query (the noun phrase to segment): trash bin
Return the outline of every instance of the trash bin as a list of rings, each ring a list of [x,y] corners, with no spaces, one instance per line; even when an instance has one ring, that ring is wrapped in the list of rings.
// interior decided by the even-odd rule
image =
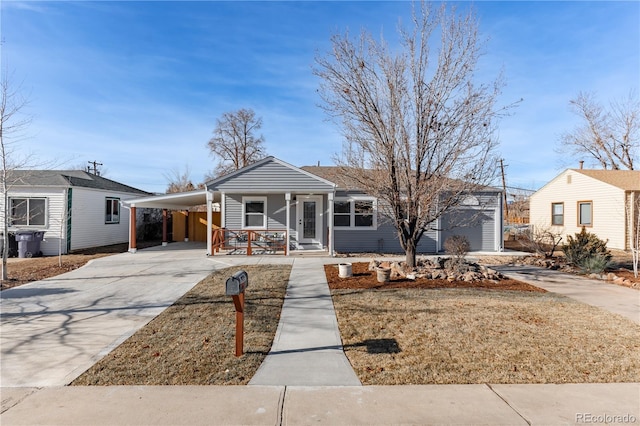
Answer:
[[[40,248],[40,244],[43,239],[44,231],[22,230],[16,232],[15,239],[18,243],[18,258],[29,258],[42,255]]]
[[[15,238],[15,233],[10,231],[8,234],[9,236],[5,242],[4,233],[0,230],[0,255],[2,255],[6,244],[8,250],[7,257],[16,257],[18,254],[18,243]]]

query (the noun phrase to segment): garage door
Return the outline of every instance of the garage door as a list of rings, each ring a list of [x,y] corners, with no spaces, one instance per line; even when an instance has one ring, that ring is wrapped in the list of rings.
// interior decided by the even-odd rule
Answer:
[[[458,209],[454,212],[448,213],[442,218],[442,247],[448,237],[455,235],[460,235],[464,236],[469,240],[471,251],[495,251],[496,246],[495,241],[495,210],[462,209]]]

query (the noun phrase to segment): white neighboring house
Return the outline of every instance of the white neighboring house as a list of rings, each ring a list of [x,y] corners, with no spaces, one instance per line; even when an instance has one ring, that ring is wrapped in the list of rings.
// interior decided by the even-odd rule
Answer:
[[[8,191],[10,222],[9,231],[25,230],[44,231],[44,239],[40,248],[44,255],[55,255],[81,249],[127,242],[129,235],[129,211],[122,211],[121,201],[152,194],[81,170],[16,170],[11,172]],[[4,213],[4,198],[0,196],[0,218]]]
[[[539,229],[548,229],[563,236],[563,242],[567,242],[567,234],[572,236],[581,231],[583,225],[588,232],[595,234],[602,240],[607,240],[607,248],[630,250],[629,239],[631,228],[629,216],[638,220],[638,199],[640,199],[640,171],[615,170],[567,169],[536,192],[530,198],[530,224]]]

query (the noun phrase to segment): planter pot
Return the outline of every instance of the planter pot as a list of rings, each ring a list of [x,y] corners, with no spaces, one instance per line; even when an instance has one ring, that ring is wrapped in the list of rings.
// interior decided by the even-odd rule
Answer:
[[[388,282],[390,281],[391,268],[377,268],[377,281],[381,283]]]
[[[352,264],[350,263],[341,263],[338,265],[339,273],[339,277],[342,278],[352,277]]]

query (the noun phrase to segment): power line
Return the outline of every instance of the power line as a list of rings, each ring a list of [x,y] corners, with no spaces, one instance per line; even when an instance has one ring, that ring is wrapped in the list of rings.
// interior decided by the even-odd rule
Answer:
[[[98,166],[102,166],[104,164],[98,162],[94,160],[95,161],[88,161],[89,165],[87,168],[87,172],[91,173],[95,175],[99,176],[100,174],[97,168]],[[93,165],[93,172],[91,166],[91,165]]]

